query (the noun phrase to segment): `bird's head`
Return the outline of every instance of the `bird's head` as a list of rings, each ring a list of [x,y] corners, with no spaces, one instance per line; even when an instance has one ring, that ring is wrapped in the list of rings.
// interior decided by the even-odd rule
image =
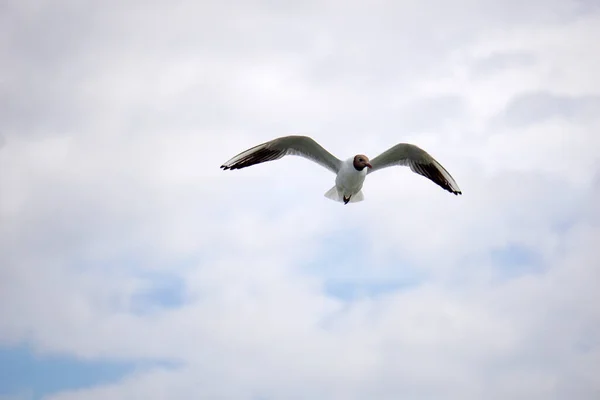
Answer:
[[[372,168],[372,165],[371,165],[368,157],[364,155],[360,154],[359,154],[354,157],[353,165],[356,170],[361,171],[366,167],[371,168]]]

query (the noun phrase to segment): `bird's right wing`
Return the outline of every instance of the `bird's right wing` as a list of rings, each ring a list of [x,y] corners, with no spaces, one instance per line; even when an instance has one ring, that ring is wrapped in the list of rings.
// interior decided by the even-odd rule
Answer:
[[[234,169],[239,169],[265,162],[277,160],[287,155],[294,155],[303,157],[319,164],[337,175],[343,161],[335,157],[310,137],[304,136],[285,136],[264,143],[251,148],[235,156],[223,164],[221,168],[225,170]]]

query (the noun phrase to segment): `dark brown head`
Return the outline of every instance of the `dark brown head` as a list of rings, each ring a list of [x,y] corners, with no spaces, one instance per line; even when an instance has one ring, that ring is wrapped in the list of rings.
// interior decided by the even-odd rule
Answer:
[[[371,168],[372,168],[372,166],[369,161],[369,159],[366,155],[359,154],[354,157],[353,165],[356,170],[361,171],[366,167]]]

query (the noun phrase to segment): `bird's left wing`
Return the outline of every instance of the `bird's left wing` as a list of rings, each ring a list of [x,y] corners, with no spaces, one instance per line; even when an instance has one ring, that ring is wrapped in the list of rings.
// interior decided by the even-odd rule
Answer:
[[[422,149],[414,145],[405,143],[401,143],[392,147],[378,156],[371,160],[372,169],[371,167],[367,173],[371,173],[384,168],[394,166],[409,166],[412,171],[429,179],[444,189],[456,195],[462,194],[461,190],[454,179],[446,169],[428,153]]]

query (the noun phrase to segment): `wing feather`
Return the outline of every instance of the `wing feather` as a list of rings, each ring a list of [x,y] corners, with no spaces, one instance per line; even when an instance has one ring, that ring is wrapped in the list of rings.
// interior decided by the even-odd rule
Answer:
[[[239,169],[270,161],[278,160],[287,155],[294,155],[303,157],[319,164],[336,174],[337,174],[341,166],[341,161],[330,153],[309,136],[303,136],[294,135],[277,138],[253,147],[238,154],[223,164],[220,168],[227,170]]]
[[[444,189],[456,195],[463,194],[456,182],[447,170],[436,160],[424,150],[414,145],[406,143],[401,143],[392,147],[370,161],[372,166],[367,173],[371,173],[381,169],[393,166],[408,166],[412,171],[429,179]]]

